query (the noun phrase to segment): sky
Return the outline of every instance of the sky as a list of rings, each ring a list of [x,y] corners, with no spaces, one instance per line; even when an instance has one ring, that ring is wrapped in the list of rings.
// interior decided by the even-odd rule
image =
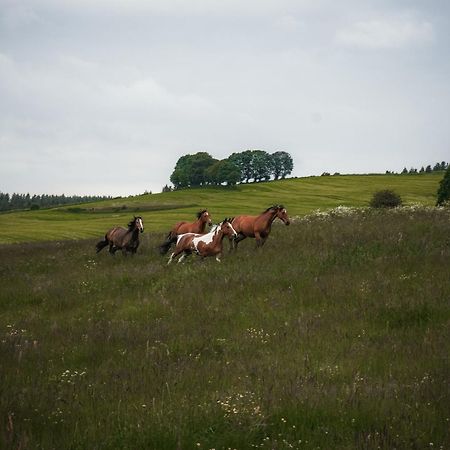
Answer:
[[[294,160],[293,176],[319,175],[323,173],[383,173],[450,160],[450,2],[444,0],[51,0],[0,0],[0,191],[12,193],[84,195],[135,195],[146,191],[161,192],[181,155],[205,151],[220,160],[233,153],[251,149],[289,152]]]

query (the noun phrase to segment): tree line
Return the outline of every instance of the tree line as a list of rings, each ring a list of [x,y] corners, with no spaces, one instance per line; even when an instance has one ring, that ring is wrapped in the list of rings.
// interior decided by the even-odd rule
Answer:
[[[444,161],[441,162],[437,162],[433,165],[435,166],[428,165],[425,167],[423,166],[419,169],[412,167],[408,170],[405,166],[403,169],[400,173],[403,174],[409,174],[426,173],[430,173],[438,171],[445,171],[449,166],[449,164]],[[386,171],[386,174],[390,174],[390,173],[394,174],[395,172]]]
[[[40,195],[21,194],[15,193],[11,194],[0,192],[0,211],[5,211],[21,209],[38,209],[48,207],[60,206],[68,204],[75,204],[111,199],[111,196],[67,196],[63,194],[61,195],[48,195],[44,194]]]
[[[226,159],[220,160],[213,158],[208,152],[199,152],[193,155],[189,154],[181,156],[178,160],[174,170],[170,177],[175,189],[197,186],[208,185],[234,185],[238,183],[247,183],[251,182],[268,181],[273,177],[274,180],[283,179],[293,171],[293,159],[289,153],[282,151],[278,151],[271,154],[262,150],[245,150],[247,151],[233,153]]]

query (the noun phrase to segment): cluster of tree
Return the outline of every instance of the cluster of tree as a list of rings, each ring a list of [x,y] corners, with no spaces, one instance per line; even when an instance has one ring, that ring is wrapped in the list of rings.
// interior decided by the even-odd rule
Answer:
[[[4,211],[20,209],[36,209],[71,204],[85,203],[100,200],[111,199],[111,196],[65,196],[64,194],[60,195],[34,195],[13,193],[12,195],[0,192],[0,211]]]
[[[444,171],[448,168],[449,164],[444,161],[440,162],[438,162],[432,167],[431,165],[427,165],[426,167],[423,166],[419,169],[411,167],[409,170],[405,167],[403,169],[400,174],[410,174],[425,173],[429,173],[439,171]],[[393,174],[396,172],[386,171],[386,174]]]
[[[195,186],[208,185],[219,185],[223,184],[232,185],[242,182],[259,181],[268,181],[273,177],[275,179],[284,178],[292,172],[293,168],[293,160],[289,153],[282,151],[278,151],[271,154],[265,151],[259,150],[247,150],[242,152],[234,153],[227,158],[222,160],[218,160],[212,157],[209,153],[203,152],[199,152],[193,155],[188,154],[179,158],[170,179],[176,189]]]

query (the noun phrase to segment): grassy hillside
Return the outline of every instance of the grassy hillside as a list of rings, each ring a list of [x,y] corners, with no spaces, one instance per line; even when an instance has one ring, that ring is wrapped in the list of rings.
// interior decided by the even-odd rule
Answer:
[[[0,245],[0,422],[0,442],[5,449],[234,449],[399,449],[450,448],[449,419],[450,289],[448,265],[450,258],[450,213],[449,209],[403,209],[392,211],[339,212],[297,219],[290,227],[276,225],[264,249],[254,250],[254,242],[244,241],[236,254],[226,254],[221,265],[211,259],[166,267],[166,259],[149,250],[157,244],[160,234],[144,233],[142,246],[133,258],[92,252],[95,240]],[[247,187],[246,194],[200,191],[201,200],[230,197],[223,209],[230,208],[233,194],[238,200],[234,210],[258,209],[277,200],[293,205],[294,214],[319,206],[312,201],[321,186],[326,196],[317,196],[329,207],[333,183],[337,202],[362,203],[376,183],[344,195],[340,178],[292,181]],[[422,178],[416,190],[396,187],[407,200],[433,200],[422,192]],[[107,213],[74,214],[83,224]],[[189,202],[187,192],[161,198]],[[63,221],[65,215],[46,211],[45,216]],[[297,201],[292,185],[311,203]],[[13,219],[8,226],[13,229],[18,225]],[[215,203],[219,216],[225,214]],[[276,185],[278,198],[272,196]]]
[[[419,203],[427,205],[434,205],[438,186],[442,174],[433,173],[417,175],[365,175],[314,177],[245,185],[240,185],[233,189],[219,188],[208,188],[184,190],[175,192],[139,196],[41,211],[31,211],[0,214],[0,243],[72,239],[99,237],[113,225],[125,225],[133,214],[138,213],[143,216],[146,230],[165,232],[177,221],[194,219],[195,212],[202,208],[207,207],[215,220],[219,221],[226,216],[249,213],[258,213],[273,203],[283,203],[291,216],[302,215],[319,208],[326,209],[340,205],[353,206],[362,206],[367,205],[373,193],[381,189],[392,189],[399,193],[406,203]]]

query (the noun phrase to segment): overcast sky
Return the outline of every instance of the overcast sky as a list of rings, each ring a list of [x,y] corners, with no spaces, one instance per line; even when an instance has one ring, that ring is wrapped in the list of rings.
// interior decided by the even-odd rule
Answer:
[[[347,173],[382,172],[450,160],[450,2],[445,0],[0,0],[0,192],[130,195],[150,190],[157,193],[168,180],[179,156],[205,150],[218,160],[247,149],[289,152],[294,159],[294,176],[320,175],[323,171]]]

